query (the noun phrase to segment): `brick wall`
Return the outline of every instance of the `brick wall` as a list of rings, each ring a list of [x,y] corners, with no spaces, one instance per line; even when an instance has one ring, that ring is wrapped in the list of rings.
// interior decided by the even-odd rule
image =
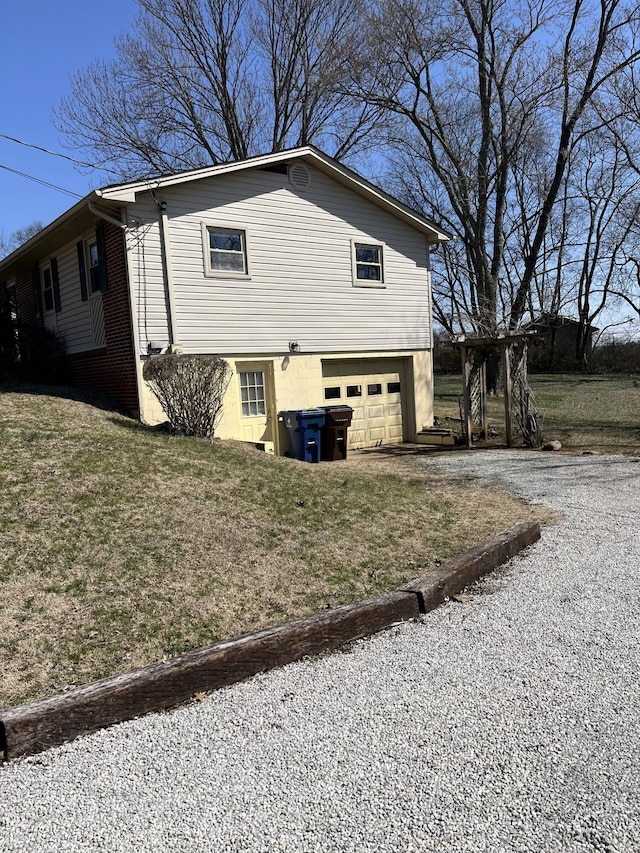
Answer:
[[[68,379],[72,384],[89,387],[110,397],[121,407],[135,415],[139,413],[136,377],[136,363],[134,351],[128,293],[124,232],[116,226],[104,221],[107,264],[108,290],[102,294],[106,339],[106,348],[67,355],[71,374]],[[28,327],[43,327],[43,318],[37,314],[34,296],[33,265],[22,268],[16,276],[16,292],[19,322]]]
[[[138,402],[136,378],[136,367],[128,293],[124,232],[110,223],[104,222],[107,263],[108,290],[102,294],[106,337],[106,348],[80,353],[69,356],[72,370],[72,380],[74,384],[91,387],[107,395],[131,413],[138,415]]]

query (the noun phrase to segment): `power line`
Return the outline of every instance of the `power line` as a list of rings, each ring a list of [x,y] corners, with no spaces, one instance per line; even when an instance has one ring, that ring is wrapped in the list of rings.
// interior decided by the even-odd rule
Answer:
[[[11,168],[0,163],[0,169],[4,170],[44,186],[58,191],[77,199],[82,199],[84,196],[41,179],[23,172]]]
[[[2,138],[15,143],[56,157],[61,158],[78,165],[88,168],[104,171],[117,176],[121,179],[122,175],[114,170],[106,167],[85,162],[59,152],[56,152],[35,144],[26,142],[17,138],[1,133],[0,138]]]

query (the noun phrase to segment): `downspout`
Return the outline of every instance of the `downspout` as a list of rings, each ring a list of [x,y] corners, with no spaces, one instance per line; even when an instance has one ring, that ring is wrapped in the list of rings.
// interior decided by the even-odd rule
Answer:
[[[134,279],[130,246],[130,242],[127,238],[129,229],[126,221],[126,208],[122,208],[121,212],[122,220],[118,220],[95,207],[93,201],[88,200],[88,209],[99,218],[121,229],[124,233],[126,274],[129,310],[133,343],[138,403],[138,417],[144,423],[144,396],[143,392],[144,384],[142,369],[139,332],[137,318],[137,305],[133,288]]]
[[[145,422],[144,403],[144,381],[142,373],[143,365],[142,366],[138,322],[137,303],[134,291],[134,279],[133,260],[131,254],[131,244],[129,238],[129,230],[126,222],[117,223],[114,219],[113,224],[118,224],[124,229],[126,274],[127,282],[128,298],[133,344],[138,404],[138,415],[141,422]],[[123,208],[121,214],[124,220],[126,216],[126,208]]]
[[[173,274],[171,261],[169,227],[166,202],[157,200],[153,191],[152,196],[160,211],[160,243],[167,312],[167,320],[170,350],[173,351],[179,348],[175,311],[175,297],[173,289]]]
[[[169,248],[170,244],[169,235],[168,217],[166,212],[167,206],[165,201],[160,202],[155,198],[155,194],[152,190],[152,196],[156,204],[160,209],[160,242],[166,306],[167,306],[167,318],[169,345],[172,350],[177,345],[178,339],[174,308],[175,302],[172,280],[173,276]],[[90,211],[98,217],[126,231],[127,225],[95,207],[90,199],[88,205]]]

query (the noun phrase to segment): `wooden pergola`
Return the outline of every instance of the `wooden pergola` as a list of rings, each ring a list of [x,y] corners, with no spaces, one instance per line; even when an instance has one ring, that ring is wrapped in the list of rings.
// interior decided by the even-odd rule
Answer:
[[[501,366],[504,397],[506,447],[513,447],[514,426],[519,425],[525,441],[532,431],[538,433],[537,418],[529,406],[529,391],[527,379],[527,341],[536,333],[529,331],[505,332],[490,336],[457,334],[452,340],[452,345],[461,348],[463,380],[463,428],[468,449],[472,447],[474,423],[480,427],[480,432],[484,439],[488,439],[488,425],[486,405],[487,389],[487,363],[490,358],[497,358]],[[515,376],[516,393],[514,398],[514,370]]]

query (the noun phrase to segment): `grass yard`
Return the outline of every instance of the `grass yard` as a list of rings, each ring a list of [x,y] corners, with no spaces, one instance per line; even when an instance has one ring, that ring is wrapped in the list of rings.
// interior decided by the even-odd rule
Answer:
[[[2,665],[0,707],[21,703],[236,635],[392,589],[442,560],[481,542],[515,522],[543,515],[505,494],[423,469],[415,459],[369,459],[355,456],[344,462],[312,465],[266,455],[241,444],[179,438],[148,429],[112,411],[42,389],[16,389],[0,387],[0,658]]]
[[[545,441],[558,439],[565,449],[575,452],[595,452],[640,455],[640,380],[630,376],[610,375],[531,375],[529,379],[535,406],[542,417],[542,433]],[[460,376],[437,376],[435,380],[434,414],[447,426],[456,426],[445,418],[460,418],[458,401],[462,394],[462,381]],[[490,424],[496,427],[498,434],[492,444],[504,443],[504,400],[501,396],[487,399],[487,407]]]

